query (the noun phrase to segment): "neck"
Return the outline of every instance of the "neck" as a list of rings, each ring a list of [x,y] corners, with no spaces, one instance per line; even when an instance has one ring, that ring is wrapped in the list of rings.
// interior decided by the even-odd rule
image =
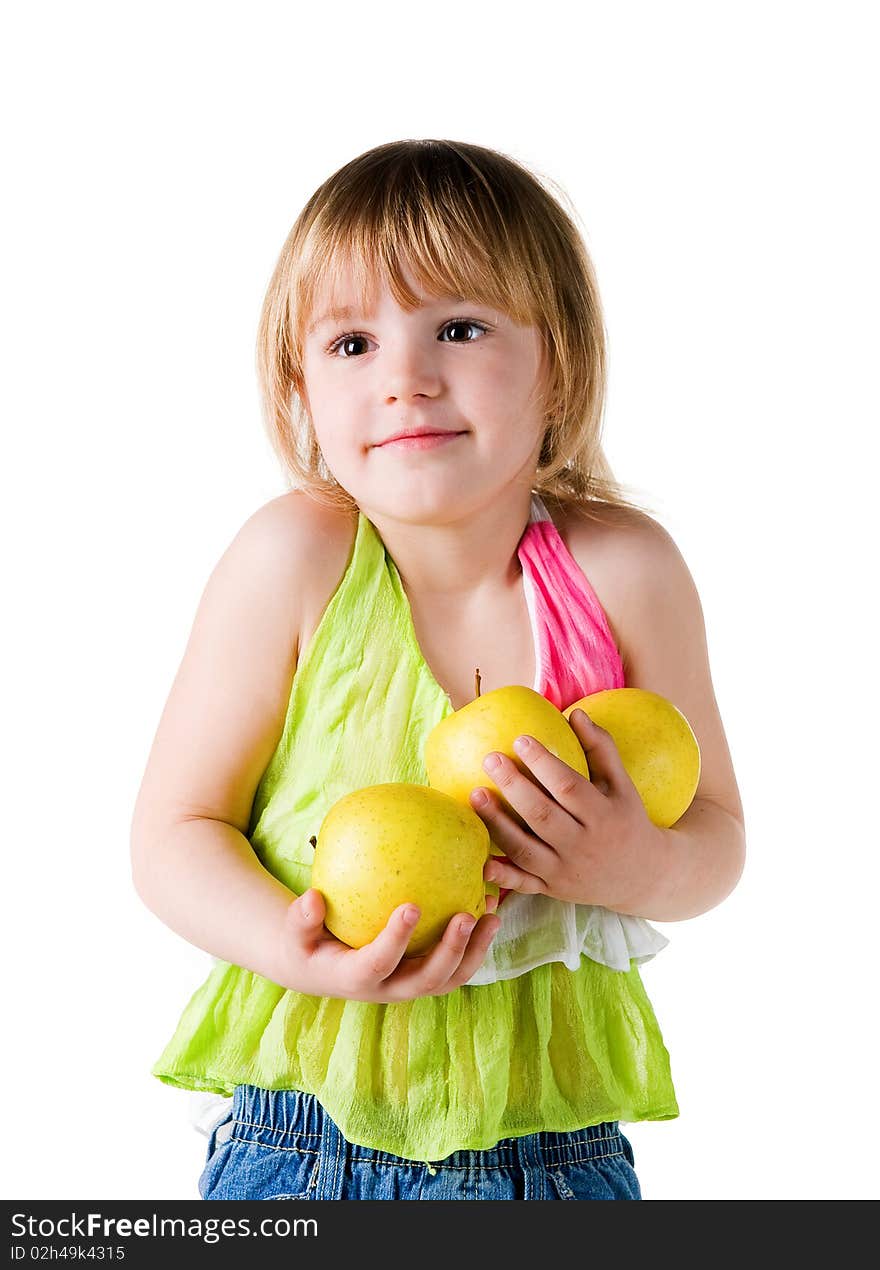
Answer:
[[[414,524],[363,508],[364,513],[376,527],[398,571],[410,601],[419,600],[432,605],[478,602],[490,594],[517,585],[521,571],[517,557],[517,546],[527,526],[531,505],[531,490],[520,488],[485,507],[455,519]]]

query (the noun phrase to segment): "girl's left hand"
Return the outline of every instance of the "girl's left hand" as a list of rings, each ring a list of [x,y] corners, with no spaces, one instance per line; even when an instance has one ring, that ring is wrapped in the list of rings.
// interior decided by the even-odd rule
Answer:
[[[490,769],[488,755],[484,767],[512,807],[534,832],[524,831],[502,807],[497,795],[483,786],[470,792],[470,804],[487,826],[493,842],[507,858],[494,857],[485,865],[484,876],[504,889],[543,894],[580,904],[601,905],[613,911],[628,912],[637,891],[642,889],[659,864],[662,830],[650,820],[638,792],[626,770],[612,736],[578,709],[568,719],[587,756],[590,780],[575,771],[532,737],[519,758],[541,785],[528,778],[507,755],[499,755],[500,765]],[[479,793],[487,795],[489,801],[479,804]]]

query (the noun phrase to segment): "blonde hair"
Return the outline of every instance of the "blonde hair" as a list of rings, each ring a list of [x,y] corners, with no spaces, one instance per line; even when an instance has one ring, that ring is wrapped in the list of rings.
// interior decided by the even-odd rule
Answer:
[[[615,479],[601,447],[601,433],[606,391],[606,335],[595,272],[583,239],[572,218],[535,175],[507,155],[479,146],[446,140],[412,139],[380,144],[339,168],[312,194],[287,236],[268,286],[260,316],[257,343],[257,368],[262,408],[269,439],[293,487],[305,489],[323,503],[354,512],[358,506],[326,467],[305,403],[302,356],[304,332],[321,286],[342,276],[343,269],[365,308],[375,280],[383,277],[397,302],[409,311],[418,305],[400,270],[406,265],[427,293],[457,295],[505,311],[515,322],[536,326],[544,343],[547,373],[542,402],[546,427],[533,489],[564,506],[598,503],[644,511]]]

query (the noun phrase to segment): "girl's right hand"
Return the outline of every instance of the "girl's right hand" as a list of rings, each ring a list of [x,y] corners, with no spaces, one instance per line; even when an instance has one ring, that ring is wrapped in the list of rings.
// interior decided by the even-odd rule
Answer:
[[[393,911],[385,927],[373,941],[355,950],[334,937],[323,925],[326,909],[321,891],[311,888],[289,905],[281,933],[279,984],[310,995],[385,1003],[398,1002],[423,996],[444,995],[464,984],[481,964],[501,920],[491,912],[484,915],[474,924],[471,915],[458,912],[449,922],[440,940],[424,955],[404,959],[404,953],[419,915],[414,905],[402,905]],[[407,921],[406,910],[415,910],[416,918]],[[463,921],[470,924],[467,930],[460,928]]]

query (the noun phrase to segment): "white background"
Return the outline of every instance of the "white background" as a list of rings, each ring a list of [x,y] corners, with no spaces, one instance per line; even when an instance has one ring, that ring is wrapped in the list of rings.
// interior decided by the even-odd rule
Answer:
[[[878,1146],[875,947],[877,856],[876,527],[877,342],[876,47],[869,37],[870,4],[750,3],[401,5],[152,3],[17,6],[7,17],[0,77],[4,123],[2,399],[6,787],[2,1195],[8,1198],[194,1198],[207,1142],[188,1122],[191,1095],[164,1086],[149,1072],[211,960],[165,927],[140,902],[130,885],[128,827],[147,754],[207,576],[246,517],[286,487],[260,423],[252,354],[260,302],[282,241],[305,200],[332,171],[369,147],[403,137],[448,137],[501,149],[562,186],[581,216],[605,305],[611,352],[605,443],[615,473],[651,504],[686,558],[703,600],[714,682],[745,806],[750,856],[740,886],[718,909],[663,929],[672,942],[642,973],[671,1053],[681,1118],[628,1126],[646,1199],[876,1197]]]

